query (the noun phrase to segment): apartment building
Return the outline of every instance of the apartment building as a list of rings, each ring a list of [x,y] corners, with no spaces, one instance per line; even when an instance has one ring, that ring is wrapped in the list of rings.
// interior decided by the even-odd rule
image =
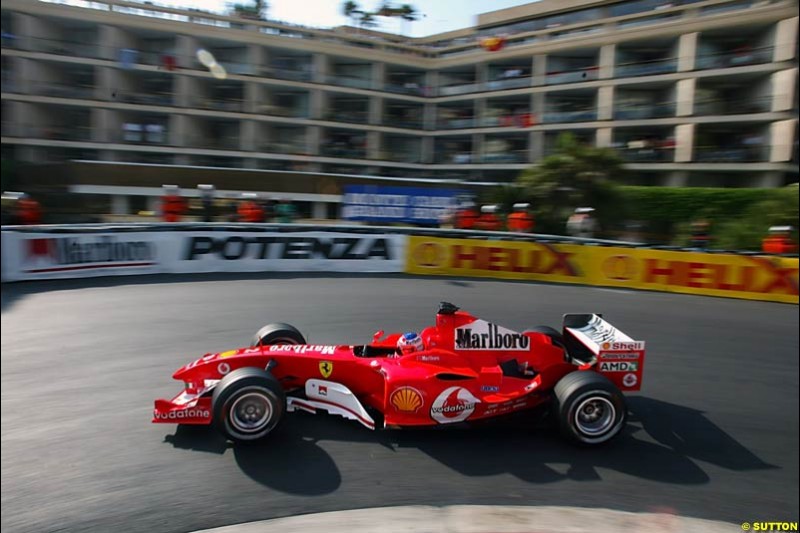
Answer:
[[[569,132],[584,143],[616,149],[627,162],[629,183],[683,186],[779,186],[798,180],[798,3],[794,0],[547,0],[480,15],[475,27],[417,39],[346,27],[325,30],[120,0],[53,2],[35,0],[2,1],[2,158],[28,162],[81,160],[336,173],[505,182],[553,151],[560,133]],[[503,37],[504,47],[490,52],[480,45],[485,37]]]

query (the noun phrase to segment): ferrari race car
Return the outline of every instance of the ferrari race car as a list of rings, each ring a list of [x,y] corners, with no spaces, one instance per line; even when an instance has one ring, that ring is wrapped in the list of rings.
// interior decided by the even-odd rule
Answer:
[[[370,429],[430,426],[472,422],[549,405],[565,437],[579,444],[595,445],[607,442],[622,431],[626,418],[626,405],[621,391],[638,391],[641,386],[646,343],[633,340],[596,314],[565,314],[562,333],[546,326],[517,332],[468,314],[450,303],[441,302],[434,325],[420,332],[421,346],[409,354],[397,347],[402,334],[377,332],[370,343],[354,345],[310,345],[296,328],[286,324],[269,324],[257,332],[250,347],[205,355],[174,372],[173,378],[184,382],[185,389],[171,400],[156,399],[153,423],[212,425],[232,441],[254,441],[268,436],[288,413],[299,411],[314,413],[322,411],[356,421]]]

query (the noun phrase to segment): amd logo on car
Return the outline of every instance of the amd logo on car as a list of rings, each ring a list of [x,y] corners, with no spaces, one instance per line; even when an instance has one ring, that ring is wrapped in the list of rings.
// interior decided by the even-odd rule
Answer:
[[[202,236],[192,237],[184,255],[183,260],[197,260],[206,255],[216,256],[225,260],[252,259],[279,259],[302,260],[319,258],[333,260],[365,260],[369,259],[392,260],[391,248],[386,238],[368,236],[358,237],[331,237],[264,236],[244,237],[235,235],[221,238]]]
[[[506,350],[527,351],[530,346],[530,340],[527,336],[482,320],[476,320],[469,324],[456,328],[455,344],[457,349],[464,350]]]
[[[600,363],[599,370],[602,372],[633,372],[637,371],[638,367],[638,363],[634,361],[604,361]]]

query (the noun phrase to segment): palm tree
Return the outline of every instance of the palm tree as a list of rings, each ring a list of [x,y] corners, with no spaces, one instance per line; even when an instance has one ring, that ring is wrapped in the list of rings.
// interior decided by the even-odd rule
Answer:
[[[357,25],[357,19],[359,15],[363,15],[363,11],[359,7],[357,3],[351,0],[348,0],[342,4],[342,12],[346,17],[350,18],[353,25]]]
[[[408,22],[412,22],[418,20],[419,16],[418,12],[412,5],[408,4],[403,4],[399,9],[400,16],[402,21],[403,29],[403,33],[407,33],[407,28],[405,27]]]
[[[373,28],[378,26],[378,23],[375,19],[374,14],[367,12],[361,13],[360,22],[360,26],[364,28]]]

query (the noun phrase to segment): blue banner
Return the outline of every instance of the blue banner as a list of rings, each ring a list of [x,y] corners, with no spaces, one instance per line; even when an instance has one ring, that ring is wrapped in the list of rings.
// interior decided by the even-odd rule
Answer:
[[[342,216],[344,220],[379,222],[399,222],[432,225],[437,224],[448,211],[457,207],[460,191],[452,189],[443,189],[366,185],[346,185],[344,189]]]

